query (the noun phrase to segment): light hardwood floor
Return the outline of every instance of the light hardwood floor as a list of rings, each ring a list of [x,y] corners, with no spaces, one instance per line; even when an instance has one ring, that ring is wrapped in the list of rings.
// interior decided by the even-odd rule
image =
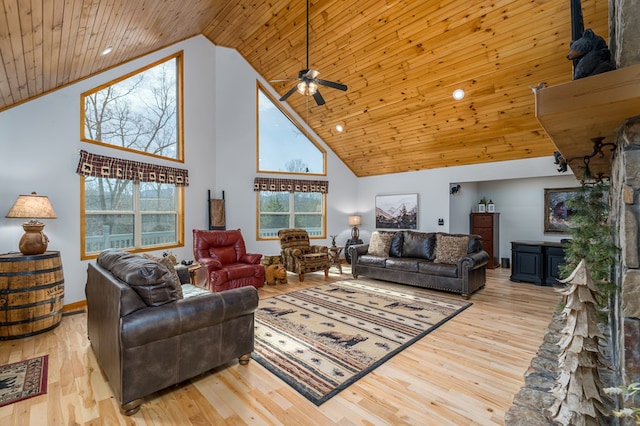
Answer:
[[[509,282],[509,270],[488,270],[487,286],[471,297],[472,306],[322,405],[317,407],[254,361],[243,367],[235,362],[148,397],[138,413],[130,417],[120,415],[118,406],[96,362],[86,337],[86,317],[84,313],[64,316],[60,326],[49,332],[27,338],[0,342],[0,365],[49,353],[48,394],[0,408],[0,425],[214,425],[218,424],[249,425],[381,425],[385,424],[440,425],[501,425],[514,395],[523,384],[523,376],[539,346],[561,296],[552,288]],[[263,298],[326,282],[322,273],[306,275],[305,282],[301,284],[294,275],[288,274],[289,284],[263,287],[259,292]],[[328,281],[351,278],[349,267],[344,267],[342,276],[332,268]]]

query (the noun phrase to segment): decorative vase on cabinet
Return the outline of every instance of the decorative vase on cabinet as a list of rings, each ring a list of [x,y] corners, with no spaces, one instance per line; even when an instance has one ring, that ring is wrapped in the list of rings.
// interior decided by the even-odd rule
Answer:
[[[499,213],[471,213],[471,218],[470,223],[471,234],[476,234],[481,236],[483,240],[484,249],[489,255],[489,260],[486,267],[491,269],[496,268],[500,265],[499,260]]]

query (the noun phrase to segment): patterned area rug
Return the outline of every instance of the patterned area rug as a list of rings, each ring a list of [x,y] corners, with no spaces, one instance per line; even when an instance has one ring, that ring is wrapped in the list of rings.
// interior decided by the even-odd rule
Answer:
[[[44,355],[39,357],[11,364],[0,366],[0,407],[39,395],[46,394],[47,388],[48,355]]]
[[[279,377],[316,405],[321,404],[402,350],[426,335],[471,305],[464,301],[435,295],[410,287],[393,287],[371,280],[344,280],[261,300],[256,315],[254,359]]]

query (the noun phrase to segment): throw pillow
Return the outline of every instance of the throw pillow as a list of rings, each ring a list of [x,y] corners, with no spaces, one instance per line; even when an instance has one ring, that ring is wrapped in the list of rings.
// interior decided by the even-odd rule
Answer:
[[[467,254],[468,250],[469,240],[469,236],[455,236],[440,234],[437,235],[436,252],[436,257],[433,263],[457,264],[459,259]]]
[[[435,257],[436,234],[432,233],[425,233],[410,231],[405,231],[404,243],[402,250],[402,257],[413,258],[421,258],[433,261]]]
[[[181,281],[175,268],[173,261],[170,257],[159,257],[144,253],[143,252],[143,257],[155,261],[164,266],[168,269],[173,279],[178,299],[182,299],[184,298]]]
[[[400,231],[395,233],[391,241],[389,252],[389,256],[398,258],[402,257],[402,251],[404,239],[404,234]]]
[[[173,278],[167,268],[157,262],[136,254],[115,250],[108,249],[100,253],[97,259],[97,263],[104,268],[108,270],[116,277],[131,287],[148,306],[160,306],[164,304],[177,301],[177,296]]]
[[[394,235],[393,233],[381,232],[376,231],[372,234],[370,244],[369,242],[368,254],[373,256],[388,257],[391,241]]]

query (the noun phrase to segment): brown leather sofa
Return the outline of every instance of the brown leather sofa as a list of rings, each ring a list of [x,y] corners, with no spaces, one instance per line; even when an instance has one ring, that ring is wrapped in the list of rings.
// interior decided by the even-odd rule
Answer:
[[[179,288],[185,297],[179,298],[174,274],[163,265],[138,255],[114,250],[102,252],[96,262],[89,263],[85,290],[88,310],[87,321],[88,336],[95,356],[125,414],[130,415],[138,411],[145,396],[203,373],[238,358],[241,365],[248,363],[254,347],[254,312],[258,304],[257,290],[251,286],[215,293],[186,283]]]
[[[208,287],[211,291],[216,292],[245,286],[262,287],[265,281],[265,268],[260,262],[263,255],[247,253],[241,230],[193,230],[193,235],[194,258],[208,269]]]
[[[484,251],[482,238],[478,235],[467,234],[427,233],[408,230],[404,231],[377,231],[373,233],[370,244],[354,245],[348,247],[351,258],[352,273],[355,279],[361,274],[371,278],[460,294],[467,299],[475,292],[484,287],[486,282],[486,267],[489,257],[488,253]]]

